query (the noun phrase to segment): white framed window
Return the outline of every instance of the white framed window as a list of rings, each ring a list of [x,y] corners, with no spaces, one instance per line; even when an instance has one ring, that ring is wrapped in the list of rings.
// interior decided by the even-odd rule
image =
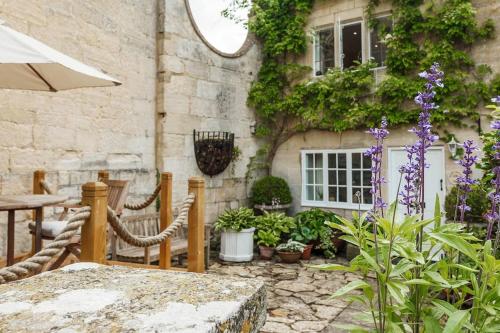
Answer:
[[[313,63],[314,75],[319,76],[323,75],[331,68],[335,67],[335,44],[334,27],[328,27],[315,31],[314,40]]]
[[[366,210],[372,208],[371,179],[371,158],[364,156],[365,149],[340,149],[338,150],[305,150],[301,151],[302,168],[302,197],[301,204],[304,206],[335,208],[358,209],[358,202],[356,196],[357,191],[361,194],[361,209]]]
[[[387,46],[384,40],[386,35],[392,33],[393,27],[393,23],[392,16],[387,15],[375,18],[375,27],[370,30],[369,38],[370,40],[370,58],[376,63],[378,68],[382,68],[386,66],[385,62],[387,55]]]
[[[363,63],[363,21],[353,21],[355,22],[340,23],[340,45],[341,49],[340,52],[341,66],[343,70],[348,68],[357,66],[358,62]]]

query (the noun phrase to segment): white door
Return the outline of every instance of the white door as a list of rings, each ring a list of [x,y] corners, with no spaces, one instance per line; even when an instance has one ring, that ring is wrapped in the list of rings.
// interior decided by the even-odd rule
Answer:
[[[431,165],[425,169],[424,181],[425,185],[425,202],[424,217],[429,218],[434,216],[434,211],[436,194],[438,194],[441,206],[441,210],[443,211],[445,195],[445,187],[444,152],[443,147],[431,147],[426,155],[426,162]],[[389,166],[388,171],[388,175],[389,197],[387,201],[391,203],[395,200],[398,189],[398,185],[400,177],[399,169],[403,164],[407,163],[407,154],[404,148],[389,148],[389,155],[388,162]],[[398,211],[404,212],[404,206],[400,205]]]

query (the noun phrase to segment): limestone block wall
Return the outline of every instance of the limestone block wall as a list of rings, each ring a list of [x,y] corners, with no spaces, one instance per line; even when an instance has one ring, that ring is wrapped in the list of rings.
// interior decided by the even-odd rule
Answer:
[[[159,35],[160,52],[159,57],[159,88],[158,111],[161,115],[159,122],[158,152],[160,169],[173,172],[174,190],[174,202],[178,202],[187,193],[186,184],[187,178],[194,175],[202,175],[196,164],[193,143],[193,130],[228,131],[235,133],[235,144],[242,152],[241,159],[227,168],[222,174],[212,177],[205,176],[207,186],[206,199],[207,205],[206,219],[210,224],[221,212],[230,207],[235,208],[245,203],[247,198],[247,187],[245,183],[246,164],[255,153],[257,146],[250,127],[254,122],[254,114],[246,105],[247,92],[258,70],[259,60],[259,51],[257,46],[253,45],[246,54],[237,58],[225,58],[215,53],[200,39],[192,25],[183,0],[164,0],[160,15],[163,22]]]
[[[62,193],[72,196],[79,196],[81,184],[96,179],[98,169],[110,169],[112,178],[131,179],[131,197],[141,197],[152,191],[155,183],[155,114],[156,40],[156,1],[91,0],[87,1],[46,0],[35,1],[25,0],[0,0],[0,18],[13,28],[40,40],[60,51],[93,66],[101,68],[124,83],[122,86],[109,88],[90,88],[53,93],[6,90],[0,90],[0,194],[25,194],[31,192],[32,172],[39,167],[48,171],[48,181]],[[27,250],[31,243],[25,224],[19,222],[16,226],[17,251]],[[5,249],[6,225],[6,214],[0,212],[0,256]],[[17,217],[20,221],[28,217],[26,212],[18,212]]]

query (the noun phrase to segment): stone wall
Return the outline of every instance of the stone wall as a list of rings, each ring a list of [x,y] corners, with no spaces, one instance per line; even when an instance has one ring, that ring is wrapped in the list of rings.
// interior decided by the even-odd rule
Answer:
[[[367,148],[373,144],[372,137],[361,131],[348,131],[341,133],[333,133],[325,131],[310,131],[306,133],[295,135],[280,147],[273,162],[272,171],[274,175],[283,177],[289,182],[294,200],[292,212],[307,209],[301,205],[301,189],[302,183],[300,151],[309,149]],[[364,0],[354,1],[317,1],[307,23],[307,31],[334,24],[339,21],[358,18],[362,18],[368,1]],[[477,9],[477,18],[481,22],[489,18],[493,19],[496,24],[497,35],[494,40],[489,40],[478,45],[472,50],[473,57],[478,64],[485,63],[491,66],[494,72],[500,72],[500,61],[496,55],[500,49],[500,2],[485,1],[472,1]],[[407,128],[401,128],[396,130],[391,130],[391,134],[386,147],[398,147],[413,143],[414,136],[408,135]],[[449,157],[447,146],[445,146],[445,187],[450,189],[458,167]],[[478,143],[479,139],[477,132],[471,129],[460,129],[454,128],[447,131],[455,134],[458,141],[462,142],[469,137]],[[312,44],[299,62],[306,65],[313,66]],[[391,9],[386,0],[377,8],[376,13],[386,13]],[[487,110],[481,110],[485,114],[482,118],[483,130],[488,130]],[[383,172],[387,175],[387,148],[384,162],[385,168]],[[363,58],[368,59],[368,51],[365,46],[363,50]],[[339,214],[348,215],[350,211],[342,210],[337,210]],[[444,145],[442,140],[435,145]],[[365,33],[364,44],[367,45]],[[337,41],[336,46],[338,51],[339,45]],[[341,60],[336,59],[336,64]],[[389,194],[383,193],[384,197]]]
[[[39,167],[48,171],[48,181],[62,193],[72,196],[79,196],[81,184],[96,179],[98,169],[110,169],[112,178],[131,179],[131,196],[142,197],[153,190],[155,181],[155,113],[156,39],[156,1],[101,1],[97,0],[83,1],[49,0],[32,1],[26,0],[0,0],[0,18],[13,28],[40,40],[52,47],[85,63],[102,69],[123,82],[123,86],[108,88],[89,88],[54,93],[0,90],[0,195],[31,193],[32,172]],[[17,223],[16,228],[17,252],[29,249],[31,243],[25,224]],[[6,249],[6,213],[0,213],[0,254]],[[17,212],[17,220],[23,220],[29,216],[27,212]]]
[[[206,218],[209,223],[213,222],[216,216],[229,207],[235,208],[245,203],[247,196],[247,187],[245,183],[246,166],[249,161],[249,157],[254,155],[257,148],[256,142],[251,133],[251,126],[254,122],[253,112],[246,107],[246,99],[248,90],[257,73],[259,61],[259,50],[254,44],[244,56],[236,58],[225,58],[212,51],[199,37],[192,25],[183,0],[165,0],[162,12],[163,29],[159,36],[160,53],[159,60],[159,101],[158,110],[163,114],[160,123],[158,151],[160,169],[173,172],[174,188],[174,202],[178,202],[187,192],[187,179],[191,176],[202,175],[196,164],[193,143],[193,130],[228,131],[235,133],[235,144],[242,152],[241,159],[227,168],[222,174],[212,177],[205,176],[207,187],[206,197],[207,207]]]

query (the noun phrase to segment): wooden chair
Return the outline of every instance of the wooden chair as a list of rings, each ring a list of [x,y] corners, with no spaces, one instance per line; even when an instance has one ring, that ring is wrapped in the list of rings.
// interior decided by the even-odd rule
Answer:
[[[160,249],[159,245],[143,248],[135,247],[118,238],[114,232],[112,234],[111,246],[112,260],[128,262],[149,264],[159,260]],[[128,230],[135,235],[150,236],[160,233],[160,213],[149,214],[123,217],[122,220],[125,224]],[[171,257],[177,256],[180,265],[182,263],[182,255],[186,254],[188,249],[187,236],[187,224],[181,228],[177,229],[176,233],[171,239]],[[210,246],[210,225],[206,225],[205,228],[205,264],[207,268],[209,264]]]
[[[108,205],[120,216],[123,210],[128,193],[129,181],[123,180],[117,180],[103,179],[102,181],[108,185]],[[56,205],[56,207],[62,207],[63,211],[57,220],[44,220],[42,223],[42,240],[47,240],[52,241],[64,228],[68,220],[64,220],[71,209],[75,209],[81,207],[80,205],[73,203],[64,203],[66,204]],[[66,259],[71,254],[72,254],[79,258],[80,252],[79,247],[80,239],[79,235],[72,239],[64,251],[50,267],[49,269],[53,269],[59,267]],[[35,223],[32,221],[29,225],[30,234],[34,235],[35,229]]]

